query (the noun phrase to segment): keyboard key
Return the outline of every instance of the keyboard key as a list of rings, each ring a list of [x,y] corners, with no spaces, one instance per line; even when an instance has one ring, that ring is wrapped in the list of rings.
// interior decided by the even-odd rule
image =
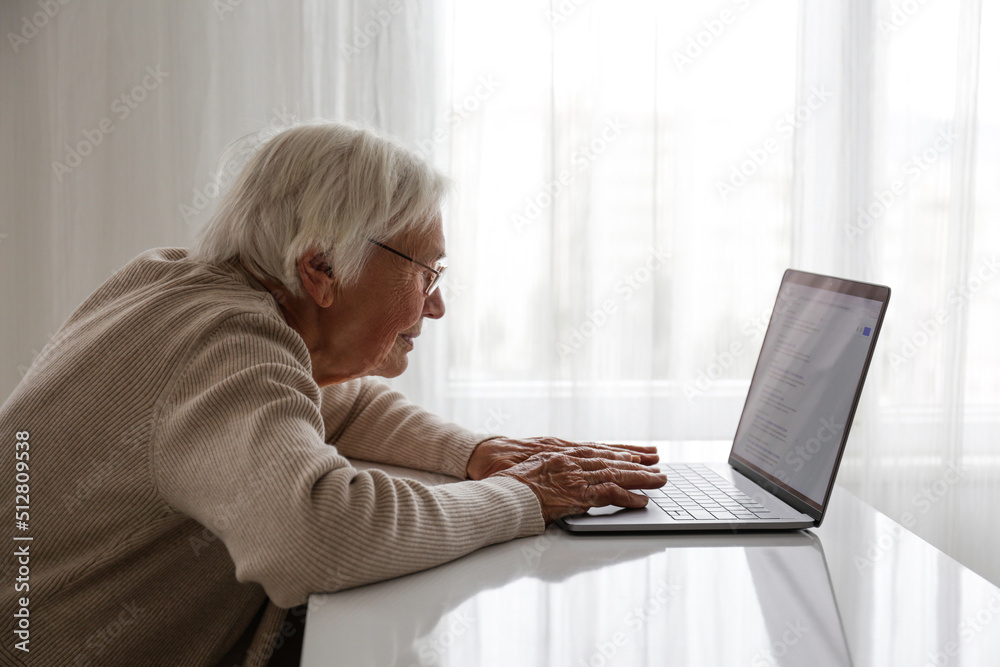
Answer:
[[[709,511],[700,509],[696,509],[691,511],[691,515],[694,519],[701,520],[714,520],[716,517]]]

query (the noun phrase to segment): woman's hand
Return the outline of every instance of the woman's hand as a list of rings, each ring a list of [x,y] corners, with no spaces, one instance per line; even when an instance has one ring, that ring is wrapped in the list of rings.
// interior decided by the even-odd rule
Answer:
[[[642,508],[648,503],[648,496],[631,493],[629,489],[659,488],[666,483],[667,477],[657,469],[619,458],[591,457],[577,457],[569,454],[547,451],[529,457],[517,464],[494,474],[511,477],[527,485],[537,496],[546,523],[564,516],[582,513],[590,508],[608,505],[631,508]]]
[[[576,458],[597,458],[620,461],[628,461],[645,465],[651,465],[659,462],[655,447],[622,445],[595,443],[576,443],[550,437],[519,439],[497,437],[480,443],[474,450],[467,464],[467,474],[470,479],[480,480],[516,465],[535,455],[542,453],[555,453],[564,454]]]

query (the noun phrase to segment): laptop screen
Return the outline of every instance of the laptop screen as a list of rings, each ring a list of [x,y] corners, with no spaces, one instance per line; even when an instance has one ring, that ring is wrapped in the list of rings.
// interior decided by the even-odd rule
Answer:
[[[888,288],[788,270],[783,278],[734,441],[730,462],[738,462],[805,503],[821,513],[831,489],[889,295]]]

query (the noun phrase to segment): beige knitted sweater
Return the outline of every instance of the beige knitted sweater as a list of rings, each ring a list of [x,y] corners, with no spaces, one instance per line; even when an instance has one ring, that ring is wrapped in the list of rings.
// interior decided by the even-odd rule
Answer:
[[[3,478],[2,509],[7,536],[0,593],[0,660],[4,664],[55,665],[215,665],[224,659],[269,599],[251,647],[236,659],[248,665],[265,663],[288,607],[305,603],[310,592],[336,591],[428,568],[490,544],[541,532],[545,526],[532,490],[509,477],[428,487],[381,473],[353,469],[345,456],[464,476],[468,456],[482,437],[436,418],[374,380],[357,380],[320,389],[311,377],[309,352],[265,288],[234,262],[215,268],[187,261],[184,248],[147,250],[116,273],[78,308],[53,338],[0,409]],[[18,471],[27,479],[27,487],[16,489]],[[23,528],[13,520],[21,512],[28,514]]]

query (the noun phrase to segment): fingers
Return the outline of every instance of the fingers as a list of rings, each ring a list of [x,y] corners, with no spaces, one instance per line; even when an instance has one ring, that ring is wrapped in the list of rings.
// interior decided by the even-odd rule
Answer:
[[[587,459],[604,459],[635,462],[638,462],[639,456],[630,452],[620,451],[592,446],[578,446],[565,451],[566,455],[576,458]]]
[[[583,444],[619,450],[625,450],[640,454],[651,454],[655,455],[658,449],[654,446],[630,445],[611,443],[581,443]]]
[[[594,458],[581,458],[572,460],[573,464],[579,466],[588,485],[599,485],[607,483],[615,484],[624,489],[650,489],[659,488],[665,485],[667,481],[667,476],[656,468],[629,461],[616,461]]]
[[[579,458],[601,458],[615,460],[629,461],[649,465],[657,463],[659,459],[655,447],[617,445],[603,445],[599,443],[584,443],[565,451],[567,455]]]
[[[615,443],[597,442],[590,441],[574,443],[553,438],[545,438],[548,440],[570,446],[576,445],[615,449],[628,450],[640,453],[656,453],[657,449],[655,446],[645,445],[639,445]]]
[[[587,458],[626,461],[648,465],[658,462],[658,456],[654,454],[648,454],[636,452],[629,450],[620,450],[608,447],[592,446],[577,446],[565,451],[565,454],[577,458]]]
[[[623,448],[639,458],[639,462],[648,465],[654,464],[658,462],[659,458],[656,447],[651,446],[614,445],[617,448]]]
[[[578,458],[570,456],[569,458],[571,463],[586,471],[598,471],[610,469],[616,469],[642,471],[649,472],[659,472],[658,468],[642,464],[634,461],[600,458]]]
[[[587,504],[592,507],[602,507],[608,505],[627,508],[641,508],[646,506],[649,500],[647,496],[630,492],[612,482],[589,487],[588,492]]]
[[[543,437],[539,438],[529,438],[518,442],[530,446],[533,454],[543,451],[552,451],[567,454],[581,458],[605,458],[617,460],[633,461],[647,465],[656,464],[659,460],[656,447],[643,445],[628,445],[612,443],[582,442],[573,442],[553,437]]]
[[[626,469],[615,467],[610,467],[605,469],[584,472],[584,477],[591,486],[609,483],[614,484],[624,489],[652,489],[659,488],[665,485],[667,481],[667,476],[659,472],[654,472],[649,469]]]
[[[641,508],[646,506],[649,500],[647,496],[629,491],[634,490],[660,488],[666,484],[667,476],[656,469],[629,462],[616,462],[606,465],[599,460],[581,460],[579,462],[584,470],[583,474],[588,484],[583,500],[589,507],[598,507],[610,505],[626,508]]]

